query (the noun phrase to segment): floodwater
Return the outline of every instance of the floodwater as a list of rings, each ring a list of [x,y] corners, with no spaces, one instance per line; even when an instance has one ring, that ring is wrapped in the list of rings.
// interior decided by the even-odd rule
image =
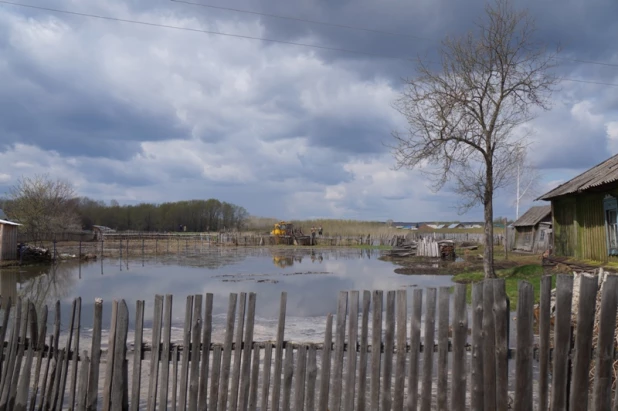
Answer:
[[[324,249],[288,248],[208,248],[201,252],[190,254],[107,259],[90,262],[65,261],[51,267],[22,267],[0,270],[0,295],[5,296],[28,298],[40,308],[46,304],[50,310],[48,322],[51,328],[54,320],[53,309],[56,300],[61,300],[62,331],[68,330],[71,304],[75,298],[81,297],[81,330],[87,334],[91,331],[95,298],[102,298],[104,302],[103,329],[109,329],[112,300],[124,299],[129,307],[131,329],[133,328],[136,300],[145,300],[145,330],[151,329],[155,295],[173,294],[173,320],[172,340],[181,340],[187,295],[212,293],[214,297],[213,314],[213,341],[223,340],[224,327],[230,293],[255,292],[257,296],[255,340],[275,339],[281,293],[287,291],[286,339],[298,341],[319,342],[323,340],[326,317],[328,313],[336,314],[338,292],[352,290],[408,290],[408,304],[411,304],[413,288],[452,286],[451,276],[437,275],[401,275],[394,273],[395,264],[378,260],[381,251],[350,248]],[[146,331],[144,337],[149,340],[150,332]]]

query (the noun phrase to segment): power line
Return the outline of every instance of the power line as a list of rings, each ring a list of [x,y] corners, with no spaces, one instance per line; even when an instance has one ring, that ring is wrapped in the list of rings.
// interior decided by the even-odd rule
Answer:
[[[333,51],[390,59],[400,60],[408,62],[414,62],[415,60],[410,58],[391,56],[387,56],[374,53],[355,50],[288,41],[272,39],[243,35],[200,29],[190,28],[135,20],[112,17],[52,8],[12,2],[4,0],[0,0],[0,4],[4,4],[65,14],[100,19],[110,21],[114,21],[147,26],[208,34],[218,35],[230,37],[269,42],[290,45]],[[560,80],[582,83],[585,83],[618,87],[618,84],[565,78]],[[427,61],[428,63],[437,64],[436,62]]]
[[[268,42],[306,47],[324,50],[342,52],[382,58],[401,60],[410,62],[415,60],[409,58],[400,57],[394,56],[387,56],[369,52],[333,47],[273,39],[221,32],[210,30],[199,29],[156,23],[133,20],[92,14],[32,5],[1,0],[0,3],[29,8],[59,13],[106,20],[163,28],[217,35]]]
[[[309,23],[338,28],[361,31],[400,37],[406,37],[431,41],[435,41],[432,39],[404,33],[393,32],[355,26],[338,23],[331,23],[322,21],[307,19],[291,16],[286,16],[275,14],[228,7],[218,6],[204,3],[200,3],[183,0],[170,0],[173,2],[180,3],[214,9],[230,11],[273,18],[289,20]]]
[[[405,37],[434,42],[437,42],[438,40],[426,37],[417,36],[405,33],[394,32],[379,30],[357,26],[352,26],[339,23],[333,23],[316,20],[306,19],[293,16],[287,16],[270,13],[258,12],[250,10],[219,6],[205,3],[182,0],[169,0],[173,2],[213,9],[230,11],[273,18],[303,22],[333,27],[388,35],[398,37]],[[588,60],[558,57],[553,57],[553,59],[558,60],[610,67],[614,67],[618,68],[618,64]]]

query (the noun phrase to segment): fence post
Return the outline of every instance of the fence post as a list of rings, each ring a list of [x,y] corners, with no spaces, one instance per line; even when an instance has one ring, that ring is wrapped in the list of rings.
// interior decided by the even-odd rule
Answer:
[[[493,279],[494,302],[495,329],[496,381],[496,406],[499,411],[508,409],[508,316],[508,299],[506,295],[505,283],[505,279]]]
[[[534,291],[532,285],[524,280],[519,283],[519,293],[517,311],[517,345],[516,368],[516,376],[514,406],[515,411],[522,411],[531,410],[533,402],[532,367],[533,335],[533,317]]]
[[[589,275],[581,274],[580,293],[576,331],[575,350],[573,354],[572,388],[570,394],[570,408],[574,410],[586,410],[588,406],[589,370],[590,362],[592,358],[592,340],[594,321],[595,317],[597,288],[597,278]]]
[[[554,346],[552,382],[551,399],[551,409],[559,410],[566,409],[567,397],[567,388],[569,351],[571,338],[571,311],[572,299],[573,277],[566,275],[558,275],[557,280],[557,291],[555,320],[554,339]]]

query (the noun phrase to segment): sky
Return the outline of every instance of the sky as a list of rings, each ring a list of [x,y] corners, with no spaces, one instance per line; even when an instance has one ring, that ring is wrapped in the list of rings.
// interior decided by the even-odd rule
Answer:
[[[186,0],[197,3],[330,23],[326,25],[195,5],[171,0],[109,0],[102,2],[79,0],[24,0],[24,4],[152,24],[139,24],[22,7],[0,1],[0,195],[23,176],[45,173],[71,182],[79,195],[124,204],[215,198],[243,206],[253,215],[278,218],[331,218],[409,221],[482,220],[482,208],[474,208],[464,215],[457,214],[458,197],[449,187],[434,193],[427,178],[415,170],[397,170],[387,145],[392,143],[392,131],[406,130],[406,121],[392,106],[402,90],[403,79],[415,76],[413,57],[435,58],[441,39],[472,31],[486,4],[478,0],[301,0]],[[526,127],[532,132],[530,158],[542,175],[538,190],[540,195],[618,152],[618,19],[618,3],[613,0],[525,0],[515,2],[519,8],[527,8],[538,24],[537,38],[561,50],[555,73],[564,79],[551,97],[552,110],[540,112]],[[515,217],[514,194],[506,190],[495,197],[495,215]],[[243,36],[314,45],[327,49],[249,39]],[[520,205],[523,210],[532,204],[528,199]],[[187,30],[167,28],[154,25],[176,26]]]

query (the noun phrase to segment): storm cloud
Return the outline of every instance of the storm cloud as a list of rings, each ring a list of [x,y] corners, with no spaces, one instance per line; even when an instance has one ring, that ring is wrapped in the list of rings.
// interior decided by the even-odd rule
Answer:
[[[472,30],[486,3],[479,0],[460,2],[452,0],[331,1],[235,0],[231,2],[196,0],[192,2],[364,28],[356,30],[163,0],[90,2],[61,0],[32,0],[31,5],[196,30],[192,31],[85,17],[0,3],[0,194],[24,175],[43,172],[72,181],[81,195],[129,203],[215,197],[244,206],[251,214],[284,218],[328,217],[407,220],[481,219],[482,211],[473,208],[465,218],[456,215],[457,198],[451,190],[433,193],[426,178],[417,171],[393,171],[394,162],[386,146],[393,130],[405,130],[405,120],[391,107],[402,87],[402,78],[414,76],[414,58],[421,56],[435,61],[440,39]],[[516,2],[536,18],[539,38],[552,47],[562,47],[555,73],[565,79],[553,97],[553,110],[540,113],[528,126],[533,142],[532,159],[544,174],[544,188],[567,179],[618,152],[618,87],[571,80],[618,84],[618,54],[613,43],[618,36],[618,3],[609,0],[524,2]],[[504,191],[497,200],[496,215],[514,215],[513,194]],[[331,50],[203,33],[199,30],[322,46]]]

